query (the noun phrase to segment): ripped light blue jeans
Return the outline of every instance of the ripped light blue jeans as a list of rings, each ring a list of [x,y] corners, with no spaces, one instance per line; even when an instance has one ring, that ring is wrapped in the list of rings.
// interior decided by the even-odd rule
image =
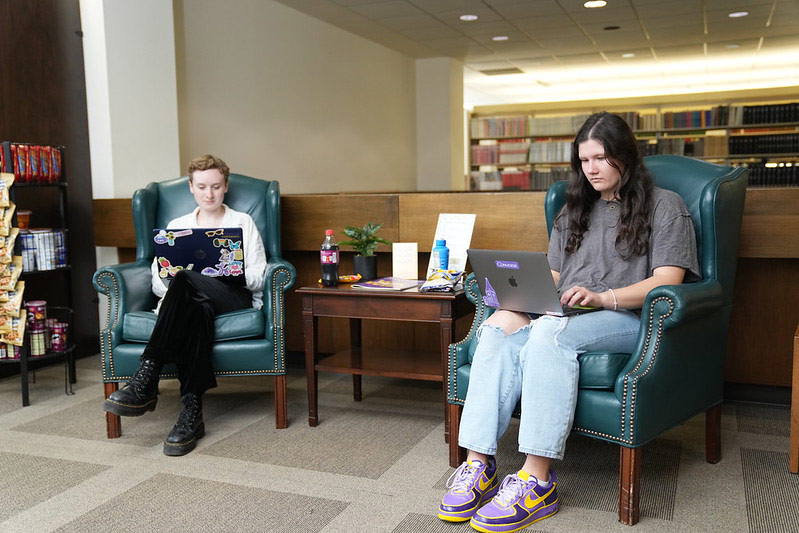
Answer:
[[[459,445],[464,448],[493,456],[497,450],[497,443],[508,427],[514,409],[521,397],[521,417],[519,431],[519,452],[557,459],[563,458],[566,439],[572,427],[576,405],[579,376],[578,355],[588,351],[631,353],[638,335],[641,318],[629,311],[604,310],[566,318],[543,316],[507,336],[500,327],[484,323],[478,331],[478,344],[473,359],[468,389],[460,425]]]

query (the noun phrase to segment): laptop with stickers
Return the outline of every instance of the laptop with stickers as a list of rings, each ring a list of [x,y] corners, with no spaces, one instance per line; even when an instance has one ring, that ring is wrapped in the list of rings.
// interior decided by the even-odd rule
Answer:
[[[168,283],[176,273],[183,269],[193,270],[207,276],[214,277],[236,286],[246,286],[244,263],[243,232],[241,227],[229,228],[153,229],[153,239],[155,243],[155,253],[160,277]]]
[[[543,315],[568,316],[601,310],[601,307],[565,307],[560,304],[560,297],[551,274],[546,254],[540,252],[467,249],[470,264],[476,276],[483,298],[484,303],[490,307]]]

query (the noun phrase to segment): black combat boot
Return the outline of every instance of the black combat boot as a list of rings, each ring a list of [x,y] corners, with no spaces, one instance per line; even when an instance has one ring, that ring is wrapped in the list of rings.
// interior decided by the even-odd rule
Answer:
[[[122,416],[140,416],[155,409],[157,403],[158,383],[162,364],[152,360],[144,359],[129,382],[122,388],[111,394],[104,402],[102,407],[105,411]]]
[[[184,407],[180,414],[177,422],[165,440],[163,450],[165,455],[172,456],[181,456],[187,454],[193,450],[196,446],[197,441],[204,436],[205,431],[202,413],[202,405],[201,396],[193,393],[188,393],[180,397]]]

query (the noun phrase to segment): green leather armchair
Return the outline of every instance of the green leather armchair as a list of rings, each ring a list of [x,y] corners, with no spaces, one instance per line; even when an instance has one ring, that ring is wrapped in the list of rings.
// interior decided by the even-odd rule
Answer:
[[[620,448],[619,519],[630,526],[638,522],[641,447],[667,430],[702,412],[706,412],[706,440],[707,462],[716,463],[720,458],[720,423],[723,382],[723,366],[732,305],[738,246],[748,170],[717,165],[681,156],[659,155],[644,158],[645,165],[652,173],[657,186],[674,191],[682,197],[691,213],[695,229],[702,280],[692,283],[654,288],[648,295],[642,309],[641,328],[633,354],[587,352],[581,355],[578,398],[573,430],[591,437],[617,443]],[[477,327],[494,311],[483,304],[476,279],[472,273],[465,282],[468,299],[476,305],[474,323],[466,338],[450,346],[447,382],[447,400],[449,404],[450,464],[455,467],[462,461],[463,451],[457,444],[460,413],[467,392],[471,362],[477,344],[474,337]],[[552,184],[546,195],[545,210],[548,233],[565,200],[566,180]]]
[[[212,355],[216,376],[237,376],[270,375],[275,377],[275,406],[276,428],[287,427],[285,364],[285,313],[284,294],[295,283],[296,269],[281,257],[280,236],[280,195],[278,182],[262,180],[231,173],[225,203],[233,209],[248,213],[253,219],[262,237],[268,261],[265,278],[263,309],[246,309],[220,315],[215,320],[215,339]],[[119,383],[129,380],[139,365],[141,356],[155,324],[156,316],[152,311],[158,301],[151,291],[151,264],[155,255],[152,229],[165,227],[170,220],[192,211],[196,206],[188,186],[188,178],[184,177],[148,185],[134,193],[132,201],[137,247],[136,262],[100,268],[94,274],[93,283],[96,290],[108,298],[108,311],[106,323],[100,333],[102,372],[106,397],[118,389]],[[121,429],[120,416],[106,412],[108,438],[120,437]],[[166,365],[162,371],[161,378],[177,378],[175,365]]]

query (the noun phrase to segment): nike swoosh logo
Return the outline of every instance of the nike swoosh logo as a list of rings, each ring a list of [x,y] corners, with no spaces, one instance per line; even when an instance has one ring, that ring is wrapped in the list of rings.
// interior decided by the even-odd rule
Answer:
[[[483,492],[491,485],[491,481],[489,480],[484,483],[483,478],[482,476],[481,476],[478,483],[480,491]]]
[[[554,487],[553,485],[547,493],[540,497],[538,497],[534,500],[530,497],[529,493],[526,497],[524,503],[525,507],[529,509],[533,509],[537,504],[543,501],[551,494]]]

